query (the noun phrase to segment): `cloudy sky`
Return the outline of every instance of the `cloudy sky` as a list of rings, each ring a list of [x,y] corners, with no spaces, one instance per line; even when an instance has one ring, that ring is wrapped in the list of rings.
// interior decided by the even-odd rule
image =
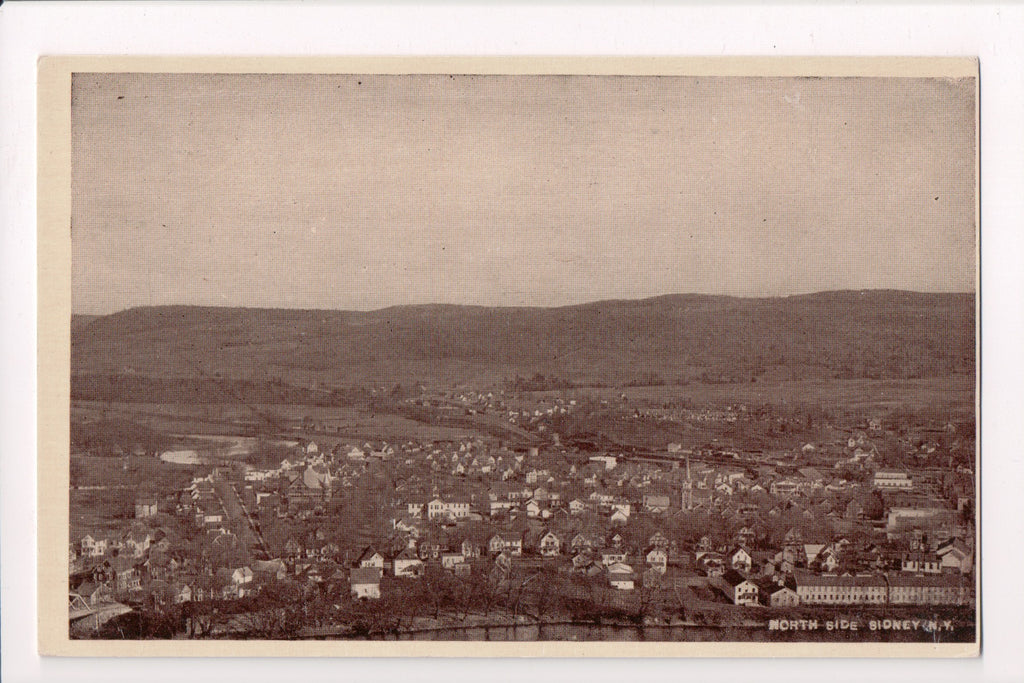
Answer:
[[[426,302],[543,306],[684,292],[769,296],[837,289],[892,288],[926,291],[975,290],[974,81],[941,79],[516,76],[414,76],[75,74],[72,89],[72,168],[73,311],[105,314],[132,306],[170,304],[357,309]]]

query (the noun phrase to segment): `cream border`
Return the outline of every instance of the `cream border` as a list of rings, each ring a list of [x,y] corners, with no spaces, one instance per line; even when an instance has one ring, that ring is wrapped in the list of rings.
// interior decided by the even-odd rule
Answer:
[[[69,542],[68,457],[70,401],[70,334],[71,252],[70,93],[72,72],[321,73],[370,73],[393,74],[432,73],[740,76],[771,77],[918,77],[975,79],[976,226],[980,224],[978,145],[979,134],[978,59],[967,57],[848,57],[715,57],[693,58],[659,57],[177,57],[56,56],[39,58],[38,67],[38,231],[38,591],[39,650],[42,655],[93,656],[251,656],[620,657],[970,657],[979,655],[981,614],[980,569],[976,566],[978,601],[975,643],[786,643],[482,642],[400,641],[76,641],[68,639],[66,594],[68,567],[66,550]],[[976,324],[980,328],[980,232],[978,228]],[[976,334],[976,344],[980,361],[980,334]],[[976,408],[980,406],[980,392],[976,392]],[[979,498],[975,518],[981,518]]]

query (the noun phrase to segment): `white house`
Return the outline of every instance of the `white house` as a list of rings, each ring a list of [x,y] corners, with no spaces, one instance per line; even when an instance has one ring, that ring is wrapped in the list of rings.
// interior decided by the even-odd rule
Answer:
[[[635,575],[631,567],[625,563],[617,562],[607,566],[609,582],[612,587],[621,590],[634,590]]]
[[[393,564],[393,569],[395,577],[417,577],[422,573],[423,563],[412,548],[407,547],[394,557]]]
[[[757,585],[750,581],[734,570],[728,570],[714,580],[724,594],[736,605],[755,606],[759,604],[759,589]]]
[[[621,509],[615,509],[613,513],[610,516],[609,521],[614,524],[625,524],[628,522],[629,516],[626,512],[625,514]]]
[[[548,557],[557,556],[560,552],[561,542],[557,536],[551,531],[548,531],[540,538],[539,548],[541,555]]]
[[[583,501],[577,498],[569,502],[569,508],[570,514],[575,515],[583,513],[589,506]]]
[[[375,567],[353,568],[350,575],[350,583],[352,596],[355,598],[380,599],[380,588],[381,570]]]
[[[646,561],[651,568],[661,574],[667,573],[668,553],[664,548],[658,547],[653,547],[648,552],[646,556]]]
[[[743,547],[736,547],[729,553],[728,558],[730,566],[735,570],[747,573],[751,572],[752,562],[752,557]]]
[[[457,565],[463,563],[465,559],[461,552],[446,552],[441,554],[441,564],[444,569],[453,569]]]
[[[380,553],[376,551],[370,546],[367,546],[357,560],[358,568],[370,568],[383,569],[385,560],[384,556]]]

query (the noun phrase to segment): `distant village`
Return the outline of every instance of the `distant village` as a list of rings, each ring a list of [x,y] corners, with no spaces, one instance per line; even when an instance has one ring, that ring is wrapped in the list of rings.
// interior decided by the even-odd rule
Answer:
[[[827,607],[973,606],[975,600],[974,485],[973,458],[953,457],[957,449],[972,449],[952,423],[920,425],[896,435],[880,416],[833,428],[842,437],[783,450],[749,450],[737,445],[670,442],[639,451],[570,443],[555,433],[549,418],[578,410],[577,400],[513,401],[474,391],[447,397],[434,406],[494,415],[537,436],[534,445],[493,437],[391,443],[331,436],[329,427],[305,419],[275,466],[223,461],[209,465],[184,488],[143,495],[126,488],[131,508],[119,533],[85,533],[72,518],[69,597],[73,631],[86,636],[126,610],[164,611],[187,604],[256,605],[262,593],[326,596],[340,616],[344,606],[419,595],[422,586],[470,586],[502,596],[509,610],[513,585],[519,594],[540,588],[530,578],[550,575],[549,586],[587,586],[587,599],[627,610],[661,599],[691,613],[710,613],[722,606],[753,616]],[[637,408],[630,416],[686,424],[742,422],[750,411],[745,405],[722,408]],[[899,443],[899,466],[879,451]],[[430,398],[417,397],[405,403],[430,407]]]

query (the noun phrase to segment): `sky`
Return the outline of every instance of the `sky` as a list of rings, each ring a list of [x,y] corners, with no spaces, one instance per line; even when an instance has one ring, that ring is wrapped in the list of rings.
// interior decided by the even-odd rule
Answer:
[[[72,304],[75,314],[102,314],[137,306],[171,304],[364,310],[415,303],[550,306],[676,293],[778,296],[839,289],[890,289],[973,292],[975,288],[975,81],[969,79],[372,75],[82,74],[72,80]]]

